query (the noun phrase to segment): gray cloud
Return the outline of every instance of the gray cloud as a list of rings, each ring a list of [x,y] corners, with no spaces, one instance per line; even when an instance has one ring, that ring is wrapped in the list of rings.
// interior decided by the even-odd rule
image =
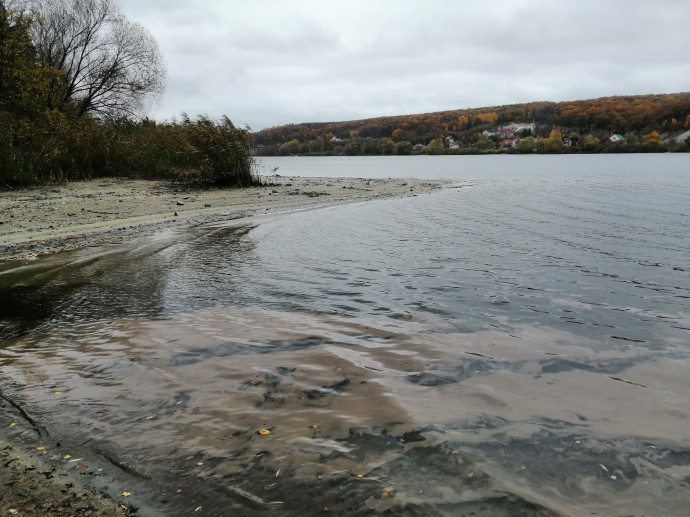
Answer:
[[[625,0],[561,2],[550,0],[521,0],[486,2],[441,0],[417,1],[366,1],[266,0],[259,2],[241,2],[237,0],[122,0],[122,13],[147,27],[158,41],[169,67],[168,89],[153,116],[165,119],[185,111],[190,114],[227,115],[238,125],[248,124],[255,129],[292,122],[341,120],[543,100],[569,100],[621,94],[665,93],[688,90],[690,36],[686,26],[690,16],[690,3],[685,0]]]

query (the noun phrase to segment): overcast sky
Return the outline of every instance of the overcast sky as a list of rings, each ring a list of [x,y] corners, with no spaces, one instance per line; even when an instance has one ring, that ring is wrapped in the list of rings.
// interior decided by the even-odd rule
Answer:
[[[123,14],[145,26],[158,41],[168,69],[167,91],[151,114],[158,119],[168,119],[184,111],[192,115],[229,116],[236,125],[250,125],[255,131],[269,126],[312,121],[336,121],[546,100],[557,101],[626,94],[669,93],[690,90],[690,0],[491,0],[185,0],[120,0]]]

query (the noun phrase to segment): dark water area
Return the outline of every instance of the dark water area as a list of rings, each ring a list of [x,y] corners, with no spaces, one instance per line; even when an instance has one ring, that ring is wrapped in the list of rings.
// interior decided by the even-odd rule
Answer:
[[[448,178],[453,185],[441,192],[191,228],[127,243],[0,265],[0,426],[5,436],[45,448],[52,460],[70,470],[89,469],[89,480],[116,496],[126,490],[141,515],[379,515],[686,515],[690,495],[690,156],[677,155],[265,158],[263,167],[283,175]]]

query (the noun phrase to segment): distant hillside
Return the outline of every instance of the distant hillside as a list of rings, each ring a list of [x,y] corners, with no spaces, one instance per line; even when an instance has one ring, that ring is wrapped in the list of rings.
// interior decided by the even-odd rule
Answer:
[[[306,123],[292,124],[265,129],[254,134],[254,142],[259,154],[409,154],[413,152],[428,152],[430,145],[435,152],[489,152],[506,149],[505,141],[495,132],[513,122],[513,128],[534,124],[529,131],[516,134],[507,147],[518,149],[522,139],[533,137],[523,145],[536,145],[541,140],[562,138],[560,144],[579,149],[586,137],[590,137],[590,151],[602,150],[604,144],[608,145],[610,136],[617,134],[623,137],[619,142],[637,145],[644,143],[662,144],[670,142],[663,139],[677,136],[690,129],[690,92],[672,94],[606,97],[597,99],[563,102],[541,102],[445,111],[425,114],[392,116],[340,122]],[[550,147],[548,152],[561,149],[557,146]],[[627,150],[639,150],[628,145]]]

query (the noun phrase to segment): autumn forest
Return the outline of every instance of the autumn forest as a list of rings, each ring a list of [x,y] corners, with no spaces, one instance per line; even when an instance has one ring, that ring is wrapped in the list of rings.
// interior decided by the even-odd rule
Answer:
[[[464,109],[414,115],[393,116],[341,122],[291,124],[262,130],[253,134],[256,153],[260,155],[347,155],[388,154],[473,154],[503,152],[529,153],[604,152],[647,152],[688,151],[690,147],[690,92],[636,96],[623,96],[566,102],[539,102],[471,109]],[[514,131],[505,129],[512,124]]]

